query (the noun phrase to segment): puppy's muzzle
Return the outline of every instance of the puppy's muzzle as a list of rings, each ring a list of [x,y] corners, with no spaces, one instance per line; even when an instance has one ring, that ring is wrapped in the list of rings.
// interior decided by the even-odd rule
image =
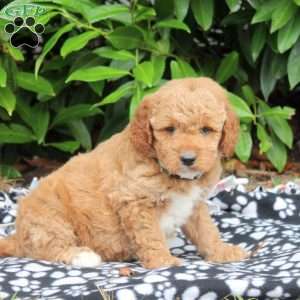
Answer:
[[[182,154],[181,153],[180,159],[183,165],[186,166],[192,166],[194,163],[196,159],[197,158],[195,153],[191,152],[186,152]]]

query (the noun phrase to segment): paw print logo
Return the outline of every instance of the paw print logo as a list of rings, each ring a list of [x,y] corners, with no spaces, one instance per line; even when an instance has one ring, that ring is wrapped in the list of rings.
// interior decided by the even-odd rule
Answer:
[[[10,41],[12,46],[14,47],[27,46],[33,48],[37,47],[39,43],[40,39],[40,35],[44,32],[45,27],[41,24],[36,24],[34,17],[26,17],[25,19],[21,17],[16,17],[12,23],[6,24],[5,28],[5,32],[10,35]]]

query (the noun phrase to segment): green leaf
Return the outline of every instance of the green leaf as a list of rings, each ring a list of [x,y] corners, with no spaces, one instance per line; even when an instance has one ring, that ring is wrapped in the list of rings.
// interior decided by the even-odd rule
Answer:
[[[129,12],[129,8],[127,6],[119,4],[107,4],[103,5],[99,5],[92,9],[90,9],[86,10],[84,14],[87,19],[90,23],[93,23],[111,18],[112,17],[116,17],[121,14],[124,13]]]
[[[17,102],[16,109],[17,112],[19,116],[26,124],[32,128],[35,124],[34,119],[34,115],[32,115],[32,111],[33,111],[31,107],[25,100],[20,97]]]
[[[172,61],[171,64],[171,71],[172,79],[182,78],[187,77],[198,77],[198,75],[192,67],[188,63],[181,59],[177,59],[177,61]]]
[[[52,127],[51,128],[60,124],[65,123],[68,121],[72,121],[73,120],[96,115],[102,113],[100,109],[90,106],[92,105],[86,104],[77,104],[72,106],[66,107],[60,110],[56,115],[50,127]]]
[[[116,69],[121,70],[128,72],[133,69],[136,64],[136,62],[132,60],[123,61],[117,60],[112,60],[110,63],[109,67]]]
[[[281,117],[275,116],[265,116],[265,119],[267,123],[272,130],[277,136],[280,140],[291,148],[293,143],[293,133],[287,121]],[[259,108],[260,113],[263,114],[267,112],[271,109],[264,101],[260,100],[258,100]]]
[[[125,84],[124,84],[107,96],[98,104],[96,104],[96,106],[100,106],[114,103],[118,101],[122,98],[127,96],[132,93],[133,87],[133,82],[129,82]]]
[[[253,24],[262,22],[270,20],[272,16],[273,11],[277,8],[281,1],[282,0],[266,0],[268,1],[264,1],[262,5],[259,6],[255,14],[252,19],[251,23]]]
[[[107,34],[107,38],[115,48],[120,49],[127,49],[125,50],[137,48],[141,42],[143,37],[141,32],[137,29],[135,27],[129,26],[125,26],[121,27],[117,27],[113,32],[108,35]]]
[[[16,78],[18,86],[26,90],[27,90],[38,93],[51,96],[55,96],[55,93],[53,88],[50,82],[44,78],[45,77],[40,76],[37,78],[31,73],[23,72],[19,72],[16,74]]]
[[[0,164],[0,177],[8,179],[14,179],[22,177],[21,173],[16,169],[13,167],[9,165]]]
[[[174,13],[174,1],[172,0],[158,0],[154,1],[154,6],[157,13],[158,19],[162,19],[171,17]]]
[[[300,39],[293,47],[289,55],[288,60],[287,68],[288,74],[288,78],[290,86],[291,90],[292,89],[300,82],[300,65],[299,61],[300,49]]]
[[[60,51],[60,53],[62,57],[66,57],[69,53],[77,51],[85,47],[86,45],[90,40],[95,38],[99,36],[100,35],[99,32],[95,31],[88,31],[70,38],[65,41]]]
[[[160,28],[171,28],[183,30],[189,33],[191,33],[190,28],[183,22],[179,20],[173,19],[167,19],[169,20],[164,20],[157,23],[156,23],[155,27]]]
[[[241,4],[240,0],[226,0],[226,2],[229,8],[231,13],[235,12],[239,10],[241,6]]]
[[[178,58],[177,61],[179,65],[179,67],[186,78],[187,77],[198,77],[199,75],[197,73],[190,64],[183,60]]]
[[[44,3],[42,2],[50,2],[58,4],[63,7],[64,11],[67,10],[70,12],[73,12],[83,14],[86,10],[90,9],[91,10],[95,8],[95,4],[91,1],[87,0],[79,0],[81,1],[73,0],[52,0],[48,1],[42,0],[30,0],[27,2],[40,2],[40,5]],[[52,5],[50,6],[54,9],[61,8],[53,5]],[[48,3],[45,8],[49,8],[49,7]]]
[[[13,47],[9,44],[6,45],[7,49],[7,50],[10,56],[16,61],[24,61],[24,56],[21,50],[17,48]]]
[[[50,146],[65,152],[68,152],[73,154],[80,146],[80,143],[77,141],[64,141],[66,142],[54,143],[48,143],[47,146]]]
[[[41,54],[37,59],[35,65],[35,75],[37,78],[39,71],[39,70],[43,62],[45,57],[51,50],[56,44],[62,35],[70,31],[70,30],[76,25],[71,23],[66,25],[61,28],[53,35],[51,37],[46,43]]]
[[[163,56],[152,56],[151,60],[153,65],[154,72],[153,77],[153,83],[154,85],[158,84],[162,77],[164,73],[165,69],[165,62],[166,58]]]
[[[248,2],[253,8],[258,9],[262,4],[262,2],[263,4],[265,0],[249,0]]]
[[[73,80],[77,80],[81,81],[90,82],[102,80],[107,79],[112,79],[121,77],[129,74],[129,72],[127,71],[122,70],[104,66],[99,66],[97,67],[85,68],[79,69],[75,71],[67,78],[66,83]]]
[[[115,60],[125,60],[123,61],[130,60],[135,60],[135,55],[134,55],[130,52],[126,50],[115,50],[110,47],[102,47],[94,50],[93,53],[102,57]]]
[[[146,36],[145,39],[146,44],[152,49],[153,49],[153,52],[164,54],[165,54],[169,53],[171,49],[170,50],[171,44],[171,40],[166,36],[170,34],[168,32],[164,32],[165,37],[164,37],[159,40],[154,40],[154,37],[152,32]]]
[[[272,146],[272,142],[271,139],[266,130],[261,124],[257,123],[257,136],[260,142],[259,144],[260,152],[263,153],[267,152],[271,147]]]
[[[298,6],[300,6],[300,0],[294,0],[294,3]]]
[[[33,107],[32,107],[24,100],[20,98],[19,98],[17,102],[17,105],[16,110],[21,119],[29,126],[31,127],[37,140],[39,144],[43,143],[48,129],[49,121],[49,112],[46,105],[41,103],[37,104]]]
[[[289,20],[293,17],[297,10],[297,6],[291,1],[281,1],[280,5],[278,5],[274,12],[272,14],[272,19],[271,28],[270,32],[272,33],[283,27]]]
[[[7,75],[6,71],[1,62],[0,60],[0,87],[6,87]]]
[[[265,26],[263,25],[265,24],[259,24],[261,25],[257,25],[254,31],[251,42],[251,52],[253,61],[255,62],[264,46],[266,42],[267,35],[267,31]]]
[[[218,68],[216,74],[216,80],[221,84],[225,82],[232,76],[236,73],[238,67],[239,59],[239,54],[235,51],[233,51],[222,59],[221,63]]]
[[[171,72],[171,77],[172,79],[176,79],[183,78],[184,76],[181,71],[179,67],[179,65],[177,61],[173,60],[173,62],[172,60],[170,64]]]
[[[113,16],[112,15],[111,20],[115,21],[119,23],[123,23],[124,25],[128,25],[128,26],[132,25],[133,22],[131,21],[133,20],[132,17],[131,13],[128,11],[129,12],[125,12],[118,14],[120,15]]]
[[[293,133],[291,128],[289,124],[285,119],[275,116],[271,117],[266,117],[266,120],[268,124],[279,139],[291,149],[293,144]]]
[[[37,104],[32,108],[31,125],[32,128],[39,144],[43,143],[48,129],[50,115],[48,110],[46,106],[44,104],[40,103],[38,104]]]
[[[101,96],[103,92],[105,81],[98,81],[94,82],[89,82],[88,84],[93,91],[99,96]]]
[[[266,153],[267,157],[279,172],[283,171],[287,161],[287,150],[283,143],[274,135],[271,135],[272,142],[272,146]]]
[[[254,92],[250,86],[248,85],[244,85],[242,88],[242,92],[245,100],[246,100],[249,105],[255,106],[256,104],[256,98]]]
[[[243,162],[247,162],[249,159],[250,158],[253,144],[251,134],[249,129],[244,123],[239,132],[239,136],[238,141],[235,147],[235,152],[239,159]]]
[[[277,41],[278,49],[280,53],[283,53],[289,49],[295,44],[298,39],[300,35],[300,19],[299,17],[295,17],[291,20],[290,20],[288,24],[279,30],[277,37]]]
[[[0,144],[3,143],[19,144],[28,143],[34,140],[34,136],[33,136],[31,131],[25,127],[18,124],[13,124],[13,123],[8,126],[4,124],[0,124]]]
[[[273,56],[270,50],[266,49],[264,53],[264,54],[260,71],[260,83],[261,89],[265,99],[268,99],[275,86],[277,79],[273,75],[272,71],[270,67],[270,63],[272,62],[272,56]]]
[[[13,111],[14,111],[16,104],[16,98],[12,91],[7,87],[3,87],[5,88],[0,88],[0,106],[4,108],[11,117]]]
[[[214,0],[192,0],[191,5],[193,14],[198,24],[206,31],[210,28],[213,22],[214,12]]]
[[[221,20],[220,25],[223,26],[227,27],[228,26],[236,25],[238,26],[237,29],[241,30],[242,25],[246,23],[248,24],[249,22],[249,11],[247,10],[242,10],[240,11],[228,14],[226,17]]]
[[[131,100],[130,104],[129,115],[131,120],[133,118],[136,109],[142,100],[143,96],[143,92],[141,87],[138,83],[136,86],[135,92]]]
[[[67,123],[71,133],[74,138],[80,143],[83,148],[89,151],[90,149],[91,151],[92,145],[91,136],[89,131],[86,125],[85,124],[82,120],[73,120],[75,121],[70,121]]]
[[[295,109],[290,107],[285,106],[283,107],[276,106],[276,107],[269,108],[265,110],[261,113],[262,116],[266,116],[266,117],[270,116],[271,117],[276,116],[285,119],[290,119],[295,113]]]
[[[270,94],[273,90],[278,79],[279,79],[285,74],[286,60],[284,56],[273,53],[271,50],[267,49],[264,52],[261,69],[260,72],[260,81],[261,89],[265,99],[269,99],[268,98]]]
[[[186,16],[189,8],[190,2],[190,0],[174,0],[175,11],[176,17],[180,20],[184,20],[184,19]]]
[[[52,11],[48,13],[47,13],[35,18],[36,19],[36,23],[40,23],[44,25],[45,25],[54,17],[58,15],[58,12],[56,11]]]
[[[148,87],[152,87],[153,82],[153,78],[154,72],[153,65],[151,61],[147,61],[137,65],[133,70],[133,72],[135,79],[145,83]]]
[[[240,49],[239,52],[245,59],[252,68],[254,68],[254,65],[253,60],[251,56],[251,49],[250,44],[251,46],[251,41],[250,30],[244,30],[239,28],[237,33],[237,37],[239,44]],[[240,67],[239,70],[241,69]]]
[[[214,12],[214,0],[192,0],[191,5],[193,14],[198,24],[206,31],[210,28],[213,22]]]
[[[138,5],[137,8],[136,13],[134,17],[136,23],[145,20],[149,20],[153,19],[156,15],[156,14],[155,10],[151,7],[147,7],[142,5]]]
[[[245,121],[249,121],[254,120],[254,116],[245,101],[238,96],[232,93],[228,92],[228,96],[231,104],[234,110],[240,119]]]
[[[177,61],[180,69],[184,76],[185,77],[197,77],[199,76],[190,64],[183,60],[178,58]]]
[[[77,59],[74,61],[72,61],[71,66],[70,66],[68,75],[79,69],[87,68],[91,67],[104,65],[104,63],[103,59],[94,54],[90,51],[84,51],[82,52],[81,52],[76,55]],[[62,60],[65,62],[72,59],[73,58],[68,58],[70,59]]]
[[[7,77],[6,81],[7,85],[8,86],[13,90],[15,90],[17,88],[16,75],[18,71],[18,67],[16,62],[9,57],[8,56],[4,56],[2,62],[3,66],[6,71]]]

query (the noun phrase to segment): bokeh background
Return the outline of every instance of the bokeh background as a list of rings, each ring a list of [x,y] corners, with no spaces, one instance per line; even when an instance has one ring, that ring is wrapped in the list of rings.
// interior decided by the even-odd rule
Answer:
[[[253,167],[282,172],[294,167],[299,159],[299,120],[297,113],[300,91],[298,87],[300,80],[300,0],[157,0],[107,1],[93,0],[1,1],[0,28],[0,173],[3,177],[14,178],[41,164],[55,166],[77,152],[89,151],[100,142],[106,139],[126,126],[144,95],[153,92],[167,80],[176,78],[204,76],[212,77],[226,88],[231,102],[241,121],[239,142],[236,148],[236,156],[240,162],[235,162],[234,168],[248,162]],[[25,23],[27,16],[33,16],[35,24],[25,27],[13,23],[16,16],[22,17]],[[17,38],[25,43],[16,48],[11,45],[11,39]],[[38,35],[36,24],[42,24],[46,30]],[[35,47],[29,47],[25,42],[32,43],[37,37],[39,44]],[[13,24],[14,33],[5,29],[8,23]]]

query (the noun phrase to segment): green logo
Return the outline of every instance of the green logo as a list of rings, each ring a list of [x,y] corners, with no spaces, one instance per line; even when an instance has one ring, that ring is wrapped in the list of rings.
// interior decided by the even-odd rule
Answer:
[[[7,38],[8,38],[12,46],[15,47],[27,46],[33,48],[37,47],[39,44],[41,39],[41,35],[44,31],[44,25],[38,22],[38,17],[44,15],[48,10],[44,7],[39,5],[27,3],[28,4],[15,4],[11,3],[4,7],[0,12],[0,18],[8,21],[3,28]]]
[[[17,17],[21,17],[25,18],[29,16],[34,17],[38,17],[46,13],[47,11],[48,10],[44,7],[38,5],[32,4],[19,4],[14,5],[8,5],[1,10],[1,15],[6,18],[9,19],[13,19]]]

